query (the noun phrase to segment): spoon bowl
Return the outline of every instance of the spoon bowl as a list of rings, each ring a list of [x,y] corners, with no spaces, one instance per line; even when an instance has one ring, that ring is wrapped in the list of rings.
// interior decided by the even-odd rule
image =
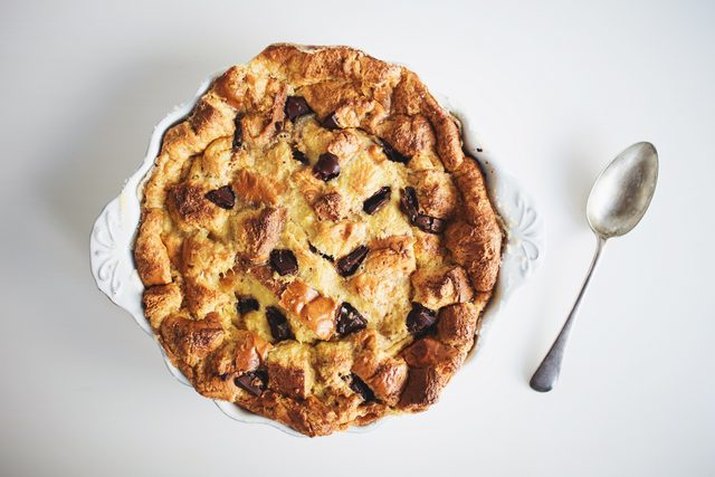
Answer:
[[[531,388],[540,392],[550,391],[558,380],[566,342],[577,310],[605,244],[608,239],[626,234],[638,224],[649,206],[655,190],[658,174],[658,157],[655,147],[647,142],[640,142],[630,146],[618,155],[601,173],[593,185],[587,204],[587,217],[590,227],[598,237],[596,250],[583,285],[568,317],[556,339],[530,381]]]
[[[587,204],[587,219],[592,230],[603,239],[621,236],[633,229],[643,217],[653,197],[658,177],[658,157],[655,147],[647,142],[641,142],[632,145],[619,154],[601,173],[594,183]]]

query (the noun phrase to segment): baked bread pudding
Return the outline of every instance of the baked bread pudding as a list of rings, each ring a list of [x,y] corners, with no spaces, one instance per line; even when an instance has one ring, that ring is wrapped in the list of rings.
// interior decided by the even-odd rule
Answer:
[[[279,44],[270,46],[246,65],[233,66],[215,80],[188,116],[165,133],[159,155],[143,189],[142,215],[134,250],[137,270],[144,284],[145,314],[167,355],[202,395],[235,403],[245,409],[283,423],[308,436],[323,435],[355,425],[364,425],[389,414],[420,411],[432,405],[475,343],[481,313],[492,294],[500,265],[502,232],[477,161],[464,154],[458,121],[440,106],[414,72],[347,47],[309,47]]]

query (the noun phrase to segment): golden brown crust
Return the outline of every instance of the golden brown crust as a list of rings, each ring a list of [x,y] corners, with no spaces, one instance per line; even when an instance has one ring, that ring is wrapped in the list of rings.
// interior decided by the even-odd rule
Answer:
[[[164,345],[175,357],[179,357],[184,362],[190,366],[196,364],[219,346],[224,339],[225,333],[219,316],[215,313],[211,313],[201,320],[194,320],[177,314],[167,317],[162,323],[159,329],[160,336]]]
[[[414,293],[413,300],[420,303],[429,308],[436,310],[455,303],[470,302],[475,294],[469,283],[465,270],[459,266],[448,266],[436,269],[422,268],[413,273],[411,277]]]
[[[415,188],[417,192],[417,197],[421,212],[433,217],[447,219],[451,217],[457,205],[457,191],[449,174],[440,171],[430,170],[416,172],[413,176]]]
[[[502,235],[494,210],[488,195],[481,171],[476,163],[472,159],[464,161],[459,169],[455,172],[456,183],[462,194],[466,221],[455,221],[446,232],[446,246],[452,252],[456,262],[466,268],[469,273],[474,287],[477,291],[488,292],[494,287],[499,269],[501,253]]]
[[[437,338],[442,342],[452,346],[469,349],[477,331],[477,327],[479,315],[479,311],[476,306],[471,303],[461,303],[446,307],[440,310],[439,319],[437,325]]]
[[[143,298],[143,302],[145,309],[145,315],[154,329],[159,328],[163,319],[179,310],[181,306],[183,298],[180,287],[175,283],[171,283],[164,285],[156,285],[148,288],[144,291]]]
[[[314,372],[310,362],[311,358],[311,351],[306,345],[295,342],[285,342],[275,347],[272,353],[268,355],[266,363],[269,389],[282,395],[298,399],[305,399],[309,395],[312,385]]]
[[[233,189],[241,199],[251,204],[262,203],[270,205],[276,205],[279,199],[279,195],[281,191],[281,185],[266,177],[255,174],[243,169],[236,173],[233,183]]]
[[[345,214],[341,195],[337,192],[329,192],[317,198],[312,205],[319,220],[328,220],[336,222],[343,218]]]
[[[502,234],[478,164],[464,155],[458,122],[437,103],[415,73],[347,47],[303,47],[278,43],[269,47],[247,65],[233,66],[215,80],[187,118],[166,131],[155,166],[144,188],[142,219],[134,250],[137,268],[145,287],[145,313],[170,359],[203,395],[232,402],[312,436],[370,423],[388,413],[421,411],[433,403],[474,344],[480,314],[492,291],[499,268]]]
[[[134,252],[136,266],[140,276],[145,286],[157,285],[169,283],[172,280],[168,254],[166,247],[160,238],[163,231],[163,215],[161,211],[156,209],[144,209],[143,214],[143,219],[140,227],[135,245]]]
[[[271,250],[273,250],[278,242],[280,235],[285,224],[285,210],[280,208],[267,207],[237,222],[234,228],[235,232],[236,230],[234,239],[240,256],[250,262],[256,264],[264,263],[268,257]]]

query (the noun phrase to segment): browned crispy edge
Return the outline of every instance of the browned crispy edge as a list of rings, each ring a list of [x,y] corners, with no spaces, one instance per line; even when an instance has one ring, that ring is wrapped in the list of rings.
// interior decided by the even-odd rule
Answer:
[[[443,110],[414,73],[401,67],[401,83],[392,94],[400,96],[395,100],[407,113],[416,108],[429,119],[437,140],[437,151],[447,171],[451,172],[462,196],[463,212],[458,220],[451,223],[444,235],[446,244],[456,262],[466,269],[481,306],[490,297],[499,271],[502,235],[497,216],[488,196],[483,176],[477,163],[464,155],[458,123],[449,113]],[[221,92],[232,79],[229,71],[215,81],[187,118],[167,131],[150,180],[144,190],[141,225],[134,251],[137,269],[149,293],[153,286],[172,286],[171,268],[166,247],[159,236],[161,229],[154,212],[164,206],[165,194],[164,185],[177,175],[184,160],[200,152],[215,138],[233,134],[233,117],[243,106]],[[266,390],[260,398],[237,392],[235,385],[207,370],[208,356],[218,347],[222,334],[216,327],[207,323],[196,342],[189,345],[196,362],[189,363],[171,351],[182,338],[157,335],[171,362],[180,369],[203,396],[234,402],[248,410],[281,422],[307,435],[325,435],[353,424],[366,424],[394,410],[381,403],[372,403],[363,415],[356,415],[348,420],[340,415],[341,409],[328,409],[316,398],[297,399]],[[433,403],[473,346],[481,308],[470,304],[457,304],[441,310],[437,337],[419,339],[404,352],[411,370],[396,410],[412,412],[423,410]],[[387,64],[348,47],[300,47],[288,44],[277,44],[268,47],[258,57],[277,65],[284,65],[307,82],[333,77],[376,73]],[[364,72],[345,71],[343,64],[360,57]],[[174,294],[180,293],[180,287],[174,286]]]

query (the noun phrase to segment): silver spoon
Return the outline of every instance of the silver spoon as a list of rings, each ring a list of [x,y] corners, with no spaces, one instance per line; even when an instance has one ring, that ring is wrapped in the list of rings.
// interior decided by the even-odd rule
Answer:
[[[530,381],[531,388],[540,392],[549,392],[557,382],[567,339],[578,308],[606,241],[611,238],[621,236],[632,230],[639,222],[647,210],[655,190],[658,173],[658,157],[655,147],[647,142],[640,142],[632,145],[619,154],[601,173],[595,182],[590,193],[587,205],[587,218],[591,228],[597,236],[597,247],[585,280],[569,315],[558,336]]]

